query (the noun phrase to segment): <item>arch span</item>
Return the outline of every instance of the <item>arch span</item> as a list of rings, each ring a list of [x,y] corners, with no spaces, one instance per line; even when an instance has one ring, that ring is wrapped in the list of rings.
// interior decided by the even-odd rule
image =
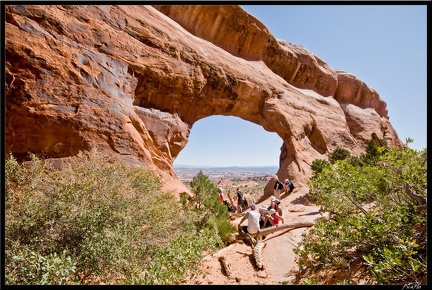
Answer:
[[[235,116],[262,126],[267,131],[277,133],[283,141],[278,173],[280,177],[288,177],[298,184],[305,182],[311,175],[310,165],[315,158],[326,158],[327,153],[337,146],[345,148],[355,154],[362,152],[372,133],[392,146],[403,146],[388,119],[385,102],[380,99],[377,93],[353,75],[332,69],[324,62],[302,47],[276,40],[262,23],[237,6],[191,6],[105,5],[72,5],[68,6],[38,5],[8,5],[5,11],[6,75],[5,152],[20,156],[31,152],[51,158],[64,158],[95,146],[108,152],[110,156],[121,158],[135,165],[153,169],[163,176],[166,191],[178,193],[185,189],[173,170],[172,163],[187,143],[190,131],[194,123],[203,118],[215,115]]]

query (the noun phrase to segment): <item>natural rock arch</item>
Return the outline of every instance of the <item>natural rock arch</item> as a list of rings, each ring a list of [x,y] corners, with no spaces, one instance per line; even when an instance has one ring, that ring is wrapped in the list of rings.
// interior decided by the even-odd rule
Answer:
[[[288,177],[298,183],[305,182],[311,175],[310,164],[316,158],[326,158],[327,153],[339,145],[356,154],[361,153],[373,132],[391,146],[403,146],[388,119],[386,105],[376,92],[354,76],[345,72],[333,70],[323,61],[302,47],[276,40],[262,23],[235,5],[217,6],[73,5],[68,6],[52,5],[7,5],[5,9],[6,55],[6,152],[24,158],[28,151],[51,158],[64,158],[96,146],[134,165],[152,168],[161,174],[165,181],[165,190],[176,193],[186,190],[172,168],[173,161],[186,144],[193,124],[202,118],[214,115],[235,116],[262,126],[267,131],[277,133],[283,141],[278,175],[282,178]]]

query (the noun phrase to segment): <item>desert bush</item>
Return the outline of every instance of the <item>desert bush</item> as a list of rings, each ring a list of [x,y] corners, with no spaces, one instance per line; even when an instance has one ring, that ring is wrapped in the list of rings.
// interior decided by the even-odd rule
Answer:
[[[171,284],[177,284],[185,278],[189,274],[194,272],[197,273],[200,265],[203,251],[207,251],[211,252],[219,249],[220,238],[217,232],[204,229],[198,234],[194,228],[186,231],[179,235],[172,241],[168,247],[162,246],[156,250],[153,249],[147,253],[151,258],[141,274],[135,276],[131,283],[134,284],[156,285]]]
[[[313,171],[314,176],[322,172],[324,168],[330,166],[330,164],[327,160],[321,159],[317,159],[312,162],[311,168]]]
[[[357,162],[357,164],[362,166],[367,165],[375,165],[375,164],[380,156],[388,149],[386,142],[385,142],[381,140],[382,144],[384,145],[380,147],[379,148],[373,140],[370,140],[367,144],[367,145],[366,149],[364,154],[363,152],[359,157],[353,159]]]
[[[49,161],[32,156],[32,161],[21,165],[11,155],[6,159],[5,176],[6,199],[5,224],[5,283],[9,285],[16,284],[126,284],[145,283],[149,284],[174,283],[184,278],[187,272],[197,267],[191,267],[200,261],[202,251],[216,249],[222,244],[218,233],[198,226],[189,218],[179,202],[171,195],[160,191],[161,181],[159,177],[149,171],[119,163],[111,162],[108,157],[94,150],[88,154],[82,154],[73,162],[63,164],[59,170],[53,169]]]
[[[7,280],[13,282],[20,282],[16,284],[78,284],[78,278],[76,275],[76,262],[71,258],[65,250],[60,256],[56,253],[51,253],[47,255],[43,255],[39,252],[33,250],[29,247],[24,245],[15,247],[12,251],[8,251],[8,256],[11,255],[11,261],[8,267]]]
[[[307,232],[294,250],[297,263],[301,269],[319,269],[325,267],[343,267],[348,268],[351,263],[360,260],[368,267],[374,284],[426,283],[426,241],[421,239],[421,232],[426,226],[426,213],[406,194],[405,187],[408,183],[416,194],[426,198],[426,181],[427,169],[424,160],[424,153],[406,148],[405,147],[373,151],[375,161],[361,166],[354,166],[350,158],[336,161],[332,166],[326,167],[308,182],[311,196],[323,210],[329,212],[333,218],[327,222],[319,222]]]
[[[330,153],[328,157],[329,158],[329,162],[332,164],[339,160],[344,160],[350,157],[351,155],[349,151],[343,148],[339,147],[336,148],[336,149],[331,152]]]
[[[194,222],[199,226],[209,228],[213,228],[223,240],[227,240],[231,233],[238,231],[232,224],[229,219],[229,213],[226,206],[220,203],[217,186],[200,170],[199,173],[194,177],[190,183],[190,187],[193,194],[193,197],[187,197],[183,195],[182,203],[190,205],[187,208],[193,209],[193,213],[190,213],[189,216],[194,216]]]

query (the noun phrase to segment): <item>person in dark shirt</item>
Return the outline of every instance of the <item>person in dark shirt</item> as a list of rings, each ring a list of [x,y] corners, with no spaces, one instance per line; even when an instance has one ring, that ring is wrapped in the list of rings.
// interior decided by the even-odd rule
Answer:
[[[286,194],[287,192],[287,194],[292,192],[294,188],[294,187],[293,183],[288,179],[285,179],[284,186],[284,190]]]
[[[236,191],[237,195],[237,212],[240,213],[241,213],[244,205],[245,200],[244,195],[239,189],[238,187]]]
[[[284,186],[282,182],[280,181],[279,180],[277,175],[274,175],[275,182],[274,187],[274,196],[278,199],[280,199],[280,196],[284,189]]]

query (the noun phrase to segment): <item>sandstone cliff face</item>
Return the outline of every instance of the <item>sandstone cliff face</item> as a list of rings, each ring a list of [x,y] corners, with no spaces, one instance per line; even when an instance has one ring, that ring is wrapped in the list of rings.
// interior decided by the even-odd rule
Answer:
[[[391,146],[404,146],[388,119],[386,104],[373,89],[351,74],[333,70],[324,62],[302,47],[275,39],[264,25],[238,6],[192,6],[68,5],[7,5],[6,9],[6,125],[6,154],[12,153],[23,161],[30,151],[51,158],[66,158],[96,147],[132,164],[157,171],[166,181],[165,190],[176,194],[187,190],[175,174],[172,165],[181,150],[186,146],[190,130],[196,121],[212,115],[236,116],[259,125],[268,131],[277,133],[283,140],[278,175],[281,179],[287,177],[298,183],[306,182],[311,175],[310,165],[315,158],[325,159],[328,153],[338,146],[346,148],[354,154],[362,153],[373,132]]]

